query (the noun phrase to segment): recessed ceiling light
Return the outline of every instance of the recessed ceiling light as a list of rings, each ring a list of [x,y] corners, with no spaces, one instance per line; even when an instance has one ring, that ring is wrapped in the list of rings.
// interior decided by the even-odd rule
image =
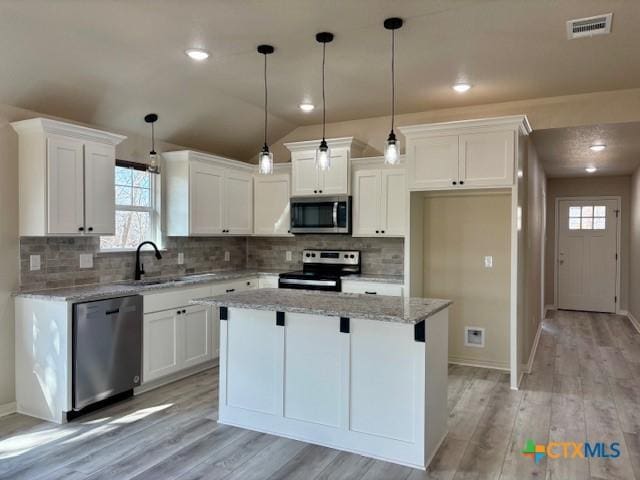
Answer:
[[[301,110],[304,112],[309,112],[313,111],[315,107],[313,104],[309,103],[301,103],[299,106],[300,110]]]
[[[192,59],[198,61],[202,61],[207,59],[211,55],[205,50],[196,48],[186,49],[185,54],[188,56]]]
[[[593,173],[597,171],[597,168],[593,166],[588,166],[590,167],[586,167],[585,170],[588,173]]]
[[[461,82],[462,83],[457,83],[452,86],[452,87],[456,92],[461,93],[467,92],[471,87],[471,85],[470,84]]]
[[[606,145],[604,144],[594,144],[589,147],[592,151],[597,152],[603,151],[606,147]]]

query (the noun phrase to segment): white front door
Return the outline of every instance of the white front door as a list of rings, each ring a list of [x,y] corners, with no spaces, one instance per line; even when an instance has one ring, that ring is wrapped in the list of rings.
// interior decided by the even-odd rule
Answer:
[[[564,309],[616,313],[617,249],[617,216],[619,212],[618,200],[592,198],[594,199],[560,200],[558,211],[558,297],[558,307]]]

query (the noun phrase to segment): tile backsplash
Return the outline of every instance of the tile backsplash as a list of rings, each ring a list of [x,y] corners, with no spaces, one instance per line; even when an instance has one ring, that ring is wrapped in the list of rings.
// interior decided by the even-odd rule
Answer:
[[[29,290],[111,282],[134,279],[135,252],[99,252],[99,237],[21,237],[20,242],[21,289]],[[152,252],[142,252],[141,257],[147,276],[177,275],[213,271],[242,269],[246,267],[246,237],[169,237],[166,241],[161,260],[156,259]],[[93,267],[85,269],[80,268],[80,254],[93,254]],[[37,271],[30,271],[30,255],[41,255],[41,269]],[[184,264],[178,265],[178,252],[184,253]],[[230,253],[230,261],[224,261],[225,250]]]
[[[192,273],[250,268],[287,271],[302,269],[302,250],[311,248],[322,249],[348,249],[362,251],[362,273],[398,275],[403,274],[403,239],[393,238],[355,238],[339,235],[306,235],[293,237],[171,237],[166,240],[161,260],[156,260],[151,252],[142,252],[141,259],[148,276],[182,275]],[[21,289],[31,290],[113,282],[133,279],[135,263],[135,252],[100,252],[98,237],[21,237],[20,242],[20,253]],[[93,267],[80,269],[80,254],[93,256]],[[40,255],[40,270],[30,271],[30,255]],[[178,265],[178,255],[181,251],[184,255],[184,264]],[[230,260],[224,262],[225,252],[229,252]],[[286,260],[287,252],[291,252],[291,261]]]
[[[356,238],[344,235],[300,235],[293,237],[248,237],[248,268],[295,270],[302,268],[302,250],[311,249],[361,250],[362,273],[372,274],[403,275],[404,240],[400,238]],[[286,251],[292,252],[292,261],[286,262]]]

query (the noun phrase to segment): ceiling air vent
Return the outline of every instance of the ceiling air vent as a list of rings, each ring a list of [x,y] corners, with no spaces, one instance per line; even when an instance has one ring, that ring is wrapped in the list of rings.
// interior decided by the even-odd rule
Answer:
[[[568,39],[574,39],[584,37],[590,37],[596,35],[609,34],[611,30],[612,13],[600,15],[586,18],[570,20],[566,22],[567,28],[567,33]]]

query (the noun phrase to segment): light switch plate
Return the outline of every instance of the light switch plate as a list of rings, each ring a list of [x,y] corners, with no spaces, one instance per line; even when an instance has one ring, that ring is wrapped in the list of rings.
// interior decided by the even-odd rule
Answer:
[[[179,252],[178,255],[177,263],[180,265],[183,265],[184,263],[184,254],[183,252]]]
[[[41,259],[40,255],[30,255],[30,270],[32,271],[36,271],[41,269]]]
[[[290,251],[286,251],[286,260],[287,262],[291,262],[292,260],[292,252]]]
[[[489,268],[487,269],[493,268],[493,256],[485,256],[484,259],[484,264],[485,268]]]
[[[230,261],[230,253],[229,251],[225,251],[224,257],[224,261],[226,262]]]
[[[87,268],[93,268],[93,254],[80,254],[79,257],[80,268],[86,269]]]

